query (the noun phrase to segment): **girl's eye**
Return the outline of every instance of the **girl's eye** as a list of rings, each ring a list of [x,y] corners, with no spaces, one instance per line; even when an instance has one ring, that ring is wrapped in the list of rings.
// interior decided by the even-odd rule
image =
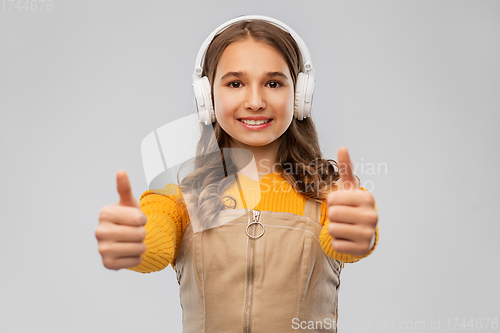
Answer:
[[[275,89],[280,87],[282,86],[281,82],[277,81],[271,81],[267,84],[269,84],[271,88]],[[241,82],[237,81],[233,81],[229,83],[228,82],[227,86],[233,88],[239,88],[241,84]],[[237,86],[233,85],[236,84]]]
[[[272,85],[271,88],[278,88],[282,86],[282,84],[278,81],[271,81],[268,83]]]
[[[230,82],[227,86],[231,87],[232,88],[238,88],[241,83],[238,81],[234,81]],[[235,87],[233,84],[237,84],[239,85]]]

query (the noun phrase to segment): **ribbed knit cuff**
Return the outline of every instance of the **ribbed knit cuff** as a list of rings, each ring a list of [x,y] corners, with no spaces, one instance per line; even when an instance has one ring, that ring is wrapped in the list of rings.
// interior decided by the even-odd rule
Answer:
[[[178,217],[175,203],[170,197],[146,192],[141,197],[140,205],[142,210],[147,217],[147,222],[145,226],[147,233],[144,241],[146,245],[146,250],[142,257],[142,263],[136,266],[126,269],[142,273],[148,273],[160,271],[173,262],[177,247],[178,231],[174,219]]]

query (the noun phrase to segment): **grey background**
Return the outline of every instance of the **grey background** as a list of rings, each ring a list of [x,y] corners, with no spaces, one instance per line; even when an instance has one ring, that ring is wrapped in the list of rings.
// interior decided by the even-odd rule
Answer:
[[[431,323],[440,321],[440,331],[472,331],[471,327],[448,329],[448,319],[499,318],[499,243],[498,192],[500,84],[500,1],[184,1],[54,1],[52,12],[0,8],[1,213],[0,236],[0,332],[180,332],[181,314],[176,277],[171,267],[154,274],[106,270],[102,265],[94,233],[100,208],[117,201],[115,174],[119,168],[128,172],[136,198],[147,188],[140,155],[141,140],[153,130],[191,112],[191,79],[196,53],[207,35],[222,23],[241,14],[259,14],[273,17],[291,26],[307,43],[317,72],[313,116],[317,124],[325,156],[336,159],[337,147],[348,146],[353,163],[386,165],[379,174],[358,173],[363,182],[374,182],[373,190],[379,209],[380,244],[371,257],[349,265],[342,271],[339,307],[339,332],[374,332],[403,331],[429,331]]]

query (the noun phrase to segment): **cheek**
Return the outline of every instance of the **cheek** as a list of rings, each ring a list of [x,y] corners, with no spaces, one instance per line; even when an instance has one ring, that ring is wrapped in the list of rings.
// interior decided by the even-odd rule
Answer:
[[[228,97],[220,94],[216,96],[214,93],[214,100],[215,98],[214,104],[216,116],[220,118],[225,117],[227,117],[231,115],[231,109],[232,111],[235,107],[234,99]]]
[[[289,117],[290,121],[293,117],[294,103],[294,98],[293,91],[286,96],[286,97],[279,100],[278,102],[279,106],[278,109],[282,111],[283,115],[285,115],[288,120]]]

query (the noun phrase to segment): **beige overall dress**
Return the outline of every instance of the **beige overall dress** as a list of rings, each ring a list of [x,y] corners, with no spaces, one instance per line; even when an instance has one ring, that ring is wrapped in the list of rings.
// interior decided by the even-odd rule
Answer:
[[[180,288],[180,298],[182,309],[183,332],[195,333],[250,332],[336,332],[338,293],[342,263],[327,256],[319,243],[321,205],[308,199],[302,216],[289,213],[279,213],[246,209],[226,210],[221,212],[230,222],[195,234],[190,224],[185,231],[175,263],[175,268]],[[310,329],[311,321],[315,323],[315,329]]]

